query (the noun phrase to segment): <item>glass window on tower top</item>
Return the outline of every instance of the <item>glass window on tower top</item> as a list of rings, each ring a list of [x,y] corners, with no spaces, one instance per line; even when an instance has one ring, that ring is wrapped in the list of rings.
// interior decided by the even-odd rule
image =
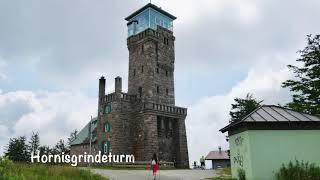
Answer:
[[[125,19],[129,22],[127,23],[128,29],[128,37],[134,35],[135,35],[149,28],[156,30],[158,26],[160,26],[167,29],[171,31],[173,31],[173,21],[177,18],[172,15],[168,13],[160,8],[150,3],[148,4],[132,14]]]

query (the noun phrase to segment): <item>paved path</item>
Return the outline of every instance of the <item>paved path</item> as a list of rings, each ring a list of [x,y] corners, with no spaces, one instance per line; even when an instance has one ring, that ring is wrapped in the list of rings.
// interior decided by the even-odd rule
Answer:
[[[214,177],[215,175],[215,171],[213,170],[159,170],[160,174],[158,174],[157,179],[158,180],[197,180]],[[109,177],[110,180],[152,180],[152,173],[151,171],[141,170],[112,170],[96,169],[92,169],[92,171],[103,176]]]

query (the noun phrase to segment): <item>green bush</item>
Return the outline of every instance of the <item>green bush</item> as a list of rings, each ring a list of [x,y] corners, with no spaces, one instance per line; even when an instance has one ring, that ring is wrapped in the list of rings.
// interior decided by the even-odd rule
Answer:
[[[320,167],[318,167],[314,164],[310,164],[307,162],[299,162],[297,159],[294,164],[290,161],[287,165],[283,164],[279,171],[275,175],[277,180],[320,180]]]
[[[246,180],[246,175],[244,170],[242,169],[238,169],[238,176],[239,180]]]
[[[14,163],[6,158],[0,158],[0,180],[38,180],[44,180],[42,179],[51,180],[88,180],[86,179],[93,180],[105,180],[107,179],[99,175],[93,174],[89,171],[68,166],[55,165],[35,164],[30,164]]]

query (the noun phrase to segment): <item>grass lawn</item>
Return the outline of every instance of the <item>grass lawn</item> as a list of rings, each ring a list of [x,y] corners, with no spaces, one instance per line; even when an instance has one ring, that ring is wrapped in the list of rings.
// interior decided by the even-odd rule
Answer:
[[[37,164],[28,164],[14,163],[8,160],[0,160],[0,179],[3,180],[108,180],[100,175],[93,174],[89,171],[69,166],[51,165]]]

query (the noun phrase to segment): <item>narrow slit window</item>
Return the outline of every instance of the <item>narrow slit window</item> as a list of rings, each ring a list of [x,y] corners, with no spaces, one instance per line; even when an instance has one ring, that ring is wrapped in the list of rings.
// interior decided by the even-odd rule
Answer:
[[[140,88],[138,90],[139,94],[140,99],[142,96],[142,87],[138,87]]]

